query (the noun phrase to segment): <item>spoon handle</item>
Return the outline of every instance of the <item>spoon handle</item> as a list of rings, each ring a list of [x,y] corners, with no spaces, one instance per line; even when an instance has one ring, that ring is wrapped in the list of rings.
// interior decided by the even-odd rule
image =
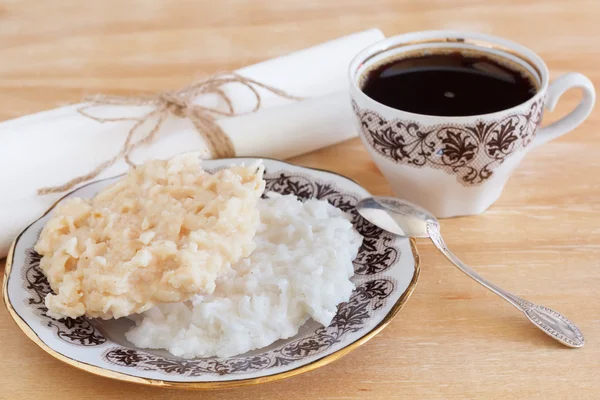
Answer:
[[[574,324],[561,314],[549,308],[537,305],[512,294],[506,291],[484,278],[465,264],[448,249],[440,233],[439,224],[430,222],[427,225],[427,230],[430,238],[439,251],[450,261],[464,273],[468,276],[493,292],[521,311],[539,328],[547,334],[562,343],[570,347],[579,347],[583,346],[585,342],[583,336],[579,330]]]

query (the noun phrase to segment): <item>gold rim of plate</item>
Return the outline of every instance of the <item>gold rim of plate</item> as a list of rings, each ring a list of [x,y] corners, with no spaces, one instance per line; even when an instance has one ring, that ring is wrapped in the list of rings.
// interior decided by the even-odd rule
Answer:
[[[28,229],[30,225],[14,239],[7,255],[2,288],[3,292],[3,301],[13,320],[25,335],[47,353],[53,357],[69,365],[92,374],[116,380],[163,388],[194,390],[202,390],[221,389],[255,385],[279,380],[311,371],[337,360],[365,343],[375,336],[389,324],[404,306],[414,291],[420,274],[420,258],[417,248],[415,239],[410,238],[410,245],[414,263],[414,271],[413,276],[407,288],[383,319],[370,331],[345,347],[314,361],[291,370],[260,377],[226,381],[196,382],[185,382],[153,379],[140,377],[107,369],[72,359],[56,351],[41,340],[37,335],[15,310],[8,297],[8,279],[12,266],[14,250],[17,242],[23,233]],[[359,183],[352,179],[337,173],[320,169],[300,166],[276,159],[270,159],[297,167],[325,172],[340,176],[353,182],[362,187]],[[33,222],[41,219],[69,194],[59,199],[40,217]],[[83,186],[98,182],[98,180],[89,183]],[[253,158],[251,157],[235,157],[239,158]],[[269,159],[265,156],[261,159]]]

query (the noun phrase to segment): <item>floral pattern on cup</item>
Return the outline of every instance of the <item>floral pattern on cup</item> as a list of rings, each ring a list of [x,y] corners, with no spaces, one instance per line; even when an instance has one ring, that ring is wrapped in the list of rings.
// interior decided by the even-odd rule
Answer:
[[[421,126],[418,122],[398,119],[387,120],[376,112],[368,109],[362,109],[353,101],[353,109],[359,120],[363,137],[374,150],[383,156],[397,163],[418,167],[431,167],[441,169],[447,173],[456,175],[459,182],[467,187],[481,184],[492,176],[495,168],[503,163],[505,159],[528,146],[533,140],[542,119],[543,111],[543,99],[532,103],[527,111],[503,116],[497,120],[479,120],[471,124],[448,124],[429,126]]]

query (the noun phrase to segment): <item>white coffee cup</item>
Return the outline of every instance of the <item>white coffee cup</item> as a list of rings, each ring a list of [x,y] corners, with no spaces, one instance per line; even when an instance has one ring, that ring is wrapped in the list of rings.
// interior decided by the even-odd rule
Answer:
[[[349,68],[350,94],[362,141],[397,196],[422,206],[440,218],[482,213],[498,199],[509,176],[529,150],[571,131],[584,121],[592,110],[595,102],[595,92],[592,82],[580,73],[567,73],[550,83],[547,66],[534,52],[516,43],[489,35],[451,31],[426,31],[406,34],[390,38],[374,44],[360,52],[352,61]],[[525,102],[511,108],[489,114],[451,117],[416,114],[389,107],[372,99],[360,89],[367,72],[377,66],[406,54],[429,53],[437,51],[473,52],[515,65],[529,73],[537,83],[538,90],[534,96]],[[583,97],[578,106],[566,116],[546,127],[539,128],[544,108],[552,111],[561,95],[570,88],[582,88]]]

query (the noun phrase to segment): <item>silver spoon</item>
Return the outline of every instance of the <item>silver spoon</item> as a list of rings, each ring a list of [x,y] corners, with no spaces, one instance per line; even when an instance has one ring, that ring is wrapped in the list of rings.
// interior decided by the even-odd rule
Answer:
[[[356,206],[359,213],[370,222],[384,230],[402,237],[429,238],[443,255],[464,273],[505,300],[524,313],[531,322],[540,329],[554,339],[569,347],[582,347],[585,343],[583,335],[575,325],[561,314],[551,309],[534,304],[505,291],[481,276],[458,259],[447,247],[441,236],[439,223],[433,215],[424,209],[406,201],[391,197],[369,197],[359,201]]]

